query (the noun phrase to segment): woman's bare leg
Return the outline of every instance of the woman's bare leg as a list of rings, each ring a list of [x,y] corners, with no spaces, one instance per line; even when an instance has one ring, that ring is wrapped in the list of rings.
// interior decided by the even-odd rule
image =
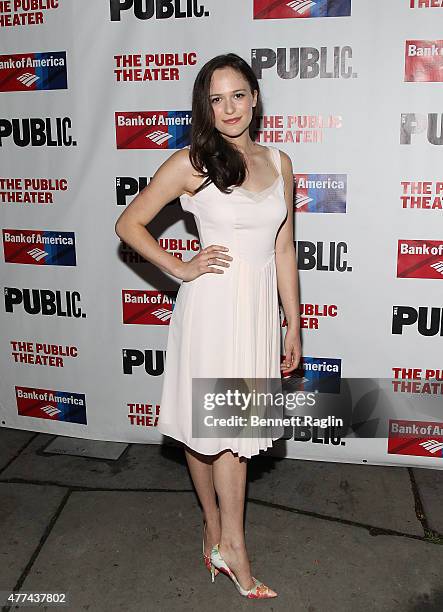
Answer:
[[[249,561],[246,549],[244,533],[244,510],[247,464],[247,458],[235,456],[231,451],[226,451],[216,457],[213,464],[213,476],[215,488],[219,499],[221,520],[221,534],[219,550],[226,563],[232,570],[243,588],[248,589],[254,586],[252,579]]]
[[[205,553],[210,554],[211,548],[220,541],[221,530],[220,519],[220,515],[215,492],[213,478],[213,457],[204,455],[185,447],[185,453],[188,465],[195,488],[203,510],[203,517],[207,525],[206,530]]]

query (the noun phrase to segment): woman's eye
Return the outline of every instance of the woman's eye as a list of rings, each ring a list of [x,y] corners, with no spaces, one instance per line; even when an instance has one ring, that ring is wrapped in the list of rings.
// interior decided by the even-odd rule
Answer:
[[[221,99],[218,97],[214,98],[212,98],[211,102],[213,103],[216,102],[217,102]],[[246,95],[242,93],[238,93],[234,95],[237,96],[243,97]]]

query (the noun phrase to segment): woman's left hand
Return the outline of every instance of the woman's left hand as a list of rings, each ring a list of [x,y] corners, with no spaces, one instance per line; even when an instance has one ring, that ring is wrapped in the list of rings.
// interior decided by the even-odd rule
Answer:
[[[301,357],[301,343],[299,330],[293,330],[287,329],[284,341],[285,354],[285,358],[281,364],[281,369],[284,374],[294,371],[298,367]]]

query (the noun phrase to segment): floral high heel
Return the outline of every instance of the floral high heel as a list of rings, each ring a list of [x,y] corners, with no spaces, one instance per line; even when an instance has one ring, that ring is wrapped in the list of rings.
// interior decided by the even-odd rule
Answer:
[[[219,549],[219,544],[216,544],[212,549],[210,558],[211,566],[212,580],[214,583],[214,573],[217,568],[223,573],[229,576],[234,583],[237,589],[242,596],[253,599],[275,598],[278,594],[275,592],[260,581],[253,577],[254,586],[248,590],[244,589],[240,584],[232,571],[228,566],[220,554]]]
[[[203,533],[203,557],[205,565],[207,568],[211,573],[212,582],[214,582],[214,578],[219,572],[215,567],[213,572],[211,561],[210,558],[210,555],[206,554],[205,551],[205,539],[206,523],[204,520]]]

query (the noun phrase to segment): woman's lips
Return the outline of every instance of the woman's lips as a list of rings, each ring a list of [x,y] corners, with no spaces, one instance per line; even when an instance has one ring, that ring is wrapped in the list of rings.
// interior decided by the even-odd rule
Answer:
[[[233,124],[237,123],[240,119],[241,118],[235,118],[237,119],[225,120],[224,121],[224,122],[229,124]]]

